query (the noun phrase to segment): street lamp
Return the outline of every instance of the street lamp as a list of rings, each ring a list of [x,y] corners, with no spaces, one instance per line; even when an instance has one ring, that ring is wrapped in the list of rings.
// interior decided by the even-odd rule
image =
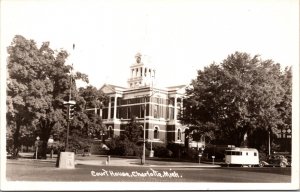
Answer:
[[[35,154],[37,160],[38,156],[38,149],[40,137],[38,136],[37,135],[35,144],[36,148],[36,156]]]

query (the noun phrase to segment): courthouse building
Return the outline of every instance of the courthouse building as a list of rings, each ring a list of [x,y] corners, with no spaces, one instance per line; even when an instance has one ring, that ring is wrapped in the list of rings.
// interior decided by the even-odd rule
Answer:
[[[107,137],[110,138],[120,135],[133,116],[136,117],[137,122],[141,124],[142,130],[145,122],[146,130],[145,138],[147,142],[157,142],[166,144],[170,142],[184,144],[186,127],[180,124],[178,120],[178,117],[184,101],[185,85],[181,85],[163,88],[157,87],[155,83],[156,70],[146,62],[144,62],[144,56],[139,53],[135,56],[135,62],[130,67],[130,76],[127,82],[128,86],[124,87],[108,84],[103,85],[100,90],[104,92],[109,98],[108,104],[100,109],[100,114],[107,129]],[[171,76],[167,78],[175,78]]]

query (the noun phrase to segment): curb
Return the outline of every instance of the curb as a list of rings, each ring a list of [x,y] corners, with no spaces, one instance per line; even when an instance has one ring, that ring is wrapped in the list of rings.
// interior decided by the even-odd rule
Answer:
[[[103,166],[118,166],[137,167],[141,166],[144,167],[148,167],[175,168],[217,168],[222,166],[217,164],[211,165],[213,164],[208,164],[202,163],[198,165],[197,164],[191,165],[181,164],[183,165],[177,164],[178,165],[173,165],[167,164],[169,165],[157,164],[148,164],[142,165],[138,163],[134,162],[129,162],[125,160],[124,161],[116,160],[120,162],[115,162],[112,159],[110,163],[106,163],[108,162],[104,160],[75,160],[75,165],[84,165]],[[54,163],[56,162],[56,158],[50,159],[34,159],[20,158],[17,160],[26,161],[36,161],[45,163],[47,162]]]
[[[126,162],[126,161],[118,163],[112,161],[109,163],[108,163],[105,161],[89,161],[75,160],[75,164],[78,165],[85,165],[104,166],[121,166],[136,167],[140,167],[138,166],[145,167],[157,167],[178,168],[215,168],[222,167],[219,165],[206,164],[194,165],[188,165],[184,164],[180,165],[171,165],[147,164],[143,165],[133,162]]]

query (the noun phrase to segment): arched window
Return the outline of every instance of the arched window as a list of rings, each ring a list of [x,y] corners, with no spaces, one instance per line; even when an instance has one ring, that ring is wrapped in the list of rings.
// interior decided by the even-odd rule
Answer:
[[[158,127],[155,127],[154,130],[154,139],[159,139],[159,131]]]
[[[177,132],[177,140],[181,140],[181,129],[178,129]]]
[[[107,131],[109,132],[107,132],[108,138],[112,138],[113,136],[113,131],[112,126],[109,126]]]

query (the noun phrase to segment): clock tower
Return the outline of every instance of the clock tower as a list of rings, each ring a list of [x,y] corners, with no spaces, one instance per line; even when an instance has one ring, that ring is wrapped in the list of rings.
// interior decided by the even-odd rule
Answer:
[[[153,83],[155,78],[155,69],[152,67],[148,66],[144,55],[137,53],[135,56],[135,63],[133,63],[130,67],[130,77],[128,80],[128,86],[131,88],[136,88],[141,87],[152,86]]]

